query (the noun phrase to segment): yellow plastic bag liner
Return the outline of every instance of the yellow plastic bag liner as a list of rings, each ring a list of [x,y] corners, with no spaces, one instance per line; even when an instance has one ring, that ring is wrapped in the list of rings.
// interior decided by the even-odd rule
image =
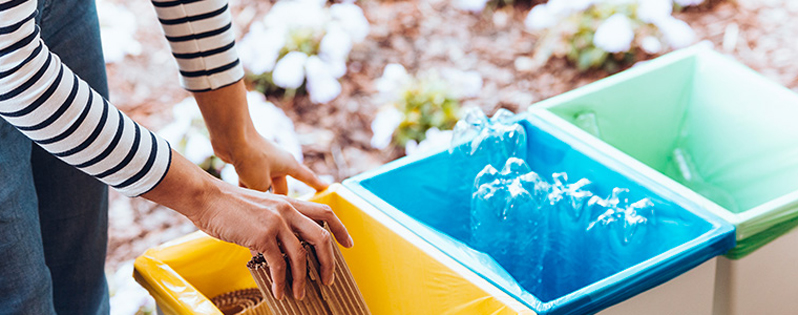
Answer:
[[[336,184],[310,200],[330,205],[346,226],[355,241],[354,248],[341,250],[369,307],[374,314],[436,314],[535,314],[518,302],[433,247],[342,186]],[[137,281],[153,295],[164,314],[222,314],[208,298],[224,293],[256,286],[245,264],[251,257],[248,250],[242,247],[214,239],[201,232],[196,232],[147,251],[136,259],[134,275]]]

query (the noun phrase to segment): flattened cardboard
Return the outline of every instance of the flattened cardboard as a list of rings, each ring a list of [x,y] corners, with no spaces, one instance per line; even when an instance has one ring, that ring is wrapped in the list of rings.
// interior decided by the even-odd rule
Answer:
[[[367,315],[371,314],[338,247],[334,245],[335,271],[335,281],[329,286],[322,284],[320,277],[320,266],[314,248],[306,243],[302,243],[308,254],[308,275],[306,279],[306,291],[304,300],[297,300],[292,296],[290,286],[286,287],[285,292],[289,292],[280,300],[274,299],[272,289],[272,281],[267,263],[262,255],[254,256],[247,265],[255,281],[262,293],[264,300],[262,304],[266,304],[273,315],[292,315],[296,314],[323,315]],[[291,272],[287,269],[287,276],[289,280]]]

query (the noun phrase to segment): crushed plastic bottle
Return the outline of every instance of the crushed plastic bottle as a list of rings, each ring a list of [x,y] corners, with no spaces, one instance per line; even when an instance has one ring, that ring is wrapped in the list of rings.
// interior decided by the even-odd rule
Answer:
[[[487,162],[495,168],[501,168],[509,158],[513,157],[525,160],[527,151],[527,141],[525,129],[514,120],[514,114],[507,109],[500,109],[489,119],[479,108],[472,108],[466,112],[465,117],[455,125],[450,152],[452,154],[461,154],[469,157],[486,158]]]
[[[509,158],[500,172],[489,164],[480,172],[475,181],[471,210],[472,244],[474,248],[490,255],[497,261],[528,290],[532,290],[542,282],[543,260],[546,253],[548,224],[544,213],[540,211],[547,198],[550,186],[534,172],[529,167],[523,160],[516,158]]]
[[[597,116],[595,112],[591,111],[584,111],[577,114],[574,120],[574,124],[582,129],[587,132],[601,139],[601,132],[599,128]]]
[[[619,241],[621,245],[627,246],[634,241],[639,243],[644,237],[635,237],[636,234],[643,234],[648,224],[654,224],[654,219],[653,204],[648,198],[644,198],[636,202],[629,204],[627,199],[620,200],[620,195],[624,193],[628,193],[629,190],[624,188],[614,188],[612,194],[609,198],[605,199],[595,196],[588,202],[589,206],[597,206],[601,209],[607,209],[587,226],[587,231],[600,228],[606,228],[611,229],[616,235],[615,239]]]
[[[630,257],[634,254],[638,254],[642,251],[653,251],[657,244],[651,244],[648,240],[655,239],[657,221],[654,211],[654,204],[646,197],[630,204],[628,198],[622,197],[630,191],[624,188],[614,188],[611,195],[605,199],[595,196],[590,199],[587,206],[596,218],[584,229],[588,236],[588,240],[593,246],[589,248],[587,256],[594,257],[597,263],[590,266],[592,274],[602,277],[610,270],[620,268],[625,257]]]
[[[680,175],[679,182],[695,191],[723,207],[734,213],[738,212],[739,208],[733,196],[724,190],[706,181],[699,172],[696,166],[693,158],[689,151],[682,147],[676,147],[672,154],[672,159]]]
[[[593,195],[591,191],[583,189],[591,183],[588,179],[584,178],[572,183],[568,183],[568,175],[564,172],[552,174],[553,183],[548,198],[548,210],[551,229],[549,238],[552,240],[549,246],[551,253],[547,259],[551,262],[551,267],[557,269],[547,273],[545,281],[557,291],[562,292],[569,290],[572,283],[578,282],[576,278],[581,276],[582,265],[585,261],[581,259],[578,253],[583,252],[588,245],[585,241],[583,230],[589,219],[584,210],[586,204]]]
[[[523,126],[516,122],[512,113],[504,108],[499,110],[489,119],[479,108],[471,108],[466,110],[464,116],[455,126],[449,151],[450,160],[453,171],[448,173],[453,177],[446,179],[450,184],[447,189],[464,195],[472,193],[474,180],[477,175],[486,165],[490,165],[497,169],[502,169],[506,161],[513,156],[525,161],[527,143],[526,132]]]
[[[578,221],[586,216],[583,215],[584,204],[594,195],[590,191],[581,189],[591,183],[589,179],[583,178],[572,184],[567,184],[568,178],[567,173],[562,172],[552,174],[553,182],[551,192],[548,197],[552,206],[557,206],[557,212],[568,214],[573,221]]]
[[[497,262],[525,289],[543,300],[548,300],[572,292],[585,284],[604,278],[629,263],[629,257],[639,257],[640,251],[648,251],[651,244],[646,242],[656,225],[653,204],[647,197],[631,204],[623,195],[629,192],[626,188],[614,188],[611,195],[605,199],[592,192],[591,179],[584,178],[571,182],[565,172],[554,173],[544,179],[527,164],[527,135],[524,127],[515,121],[511,112],[501,109],[490,119],[477,109],[472,109],[456,125],[449,155],[462,178],[453,178],[453,182],[461,182],[446,189],[470,189],[470,247],[489,255]],[[591,133],[599,134],[595,113],[580,113],[581,127]]]
[[[584,278],[600,279],[622,266],[628,253],[644,249],[649,230],[654,224],[653,204],[647,197],[631,204],[623,195],[629,192],[624,188],[614,188],[612,194],[606,199],[596,196],[588,189],[590,181],[585,178],[569,183],[567,173],[553,173],[552,184],[543,179],[522,160],[517,158],[509,158],[500,171],[487,164],[474,181],[471,208],[472,247],[491,256],[528,291],[534,292],[543,298],[575,290],[575,284],[585,282]]]

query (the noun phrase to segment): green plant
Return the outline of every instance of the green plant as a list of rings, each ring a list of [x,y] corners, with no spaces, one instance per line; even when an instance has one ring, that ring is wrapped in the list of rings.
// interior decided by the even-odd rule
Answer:
[[[403,119],[394,134],[394,144],[404,147],[409,140],[420,142],[426,138],[426,131],[433,127],[443,130],[448,130],[453,128],[459,118],[460,102],[449,93],[440,79],[431,78],[420,80],[405,91],[400,101],[393,104],[403,115]]]
[[[482,77],[474,71],[463,71],[454,69],[428,70],[415,76],[409,75],[403,66],[396,64],[390,64],[385,67],[383,76],[376,81],[376,86],[382,100],[386,105],[377,115],[372,123],[372,130],[374,134],[371,143],[373,147],[381,149],[391,144],[404,147],[411,141],[418,144],[426,139],[428,130],[435,128],[439,130],[449,130],[453,128],[460,116],[460,100],[477,96],[482,88]]]
[[[539,66],[552,57],[565,58],[582,71],[600,68],[613,72],[646,56],[661,53],[666,47],[681,48],[694,43],[695,35],[688,24],[671,16],[675,5],[672,0],[552,0],[547,3],[535,6],[530,12],[525,21],[527,29],[540,34],[541,39],[535,54],[535,60]]]

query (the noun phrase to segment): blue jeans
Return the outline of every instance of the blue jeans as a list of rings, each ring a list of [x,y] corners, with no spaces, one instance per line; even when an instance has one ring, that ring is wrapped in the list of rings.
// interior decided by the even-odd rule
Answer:
[[[0,117],[0,254],[0,314],[109,314],[108,289],[104,274],[104,265],[107,243],[107,187],[102,183],[55,158],[33,143]],[[94,0],[39,0],[39,13],[37,21],[41,28],[41,36],[50,49],[69,67],[103,96],[109,96]]]

